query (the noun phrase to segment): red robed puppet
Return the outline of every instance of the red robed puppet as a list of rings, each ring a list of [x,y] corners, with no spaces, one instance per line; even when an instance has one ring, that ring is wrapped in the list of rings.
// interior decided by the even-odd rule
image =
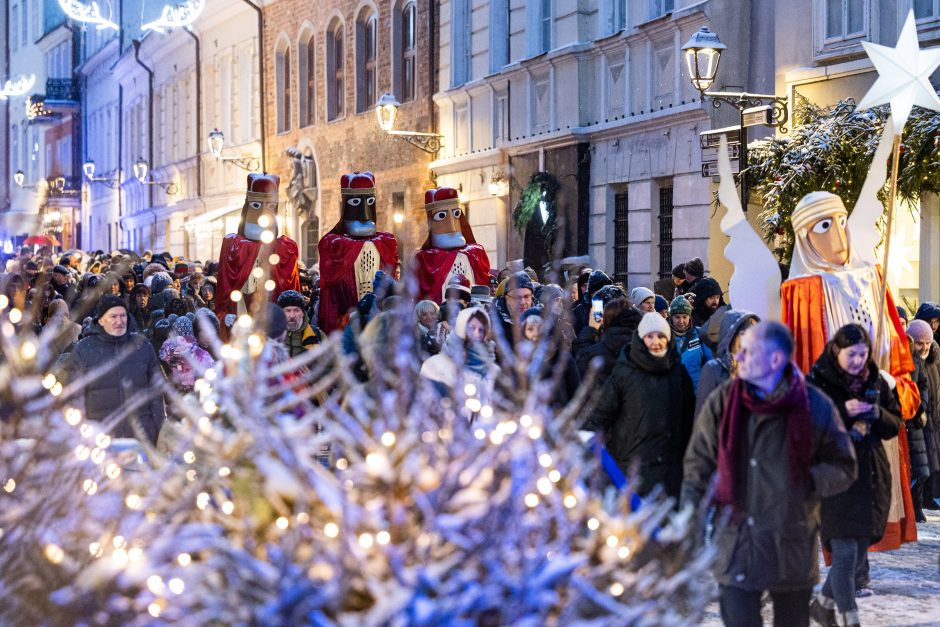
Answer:
[[[259,287],[269,278],[262,273],[253,273],[254,268],[261,268],[266,255],[278,254],[279,262],[271,267],[270,278],[274,280],[275,288],[268,296],[273,301],[282,292],[290,289],[299,290],[298,251],[297,243],[285,236],[277,237],[277,217],[279,177],[272,174],[249,173],[248,177],[246,197],[237,234],[228,234],[223,240],[220,254],[215,313],[222,321],[226,315],[250,310],[253,297]],[[263,244],[262,235],[266,230],[272,232],[275,239],[269,244]],[[231,299],[231,293],[236,290],[244,297],[237,303]]]
[[[460,206],[457,190],[450,188],[438,188],[425,191],[425,206],[428,222],[429,236],[415,256],[420,298],[439,302],[443,301],[445,285],[452,276],[463,275],[469,278],[474,285],[488,285],[490,263],[484,248],[476,243],[466,213]]]
[[[326,333],[342,328],[344,315],[356,305],[365,294],[372,291],[372,282],[377,271],[381,270],[393,277],[399,262],[396,239],[393,234],[376,231],[375,180],[371,172],[356,172],[341,176],[341,219],[333,229],[321,239],[318,245],[320,264],[320,299],[318,309],[318,322],[320,329]]]

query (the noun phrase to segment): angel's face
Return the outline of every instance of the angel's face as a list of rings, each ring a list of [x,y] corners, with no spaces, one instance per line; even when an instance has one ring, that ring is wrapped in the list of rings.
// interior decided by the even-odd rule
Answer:
[[[840,266],[848,262],[849,254],[848,240],[846,232],[846,226],[847,216],[843,212],[835,215],[825,217],[817,221],[808,231],[807,238],[812,246],[825,261],[833,265]]]

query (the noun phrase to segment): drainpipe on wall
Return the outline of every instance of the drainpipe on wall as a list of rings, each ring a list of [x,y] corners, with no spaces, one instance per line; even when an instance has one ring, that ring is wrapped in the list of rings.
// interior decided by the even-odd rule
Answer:
[[[153,96],[154,90],[154,74],[153,70],[143,63],[139,57],[141,42],[135,38],[132,42],[134,49],[135,60],[148,74],[148,164],[151,170],[154,168],[154,150],[153,146],[154,124]],[[151,244],[151,249],[154,249],[154,242],[156,235],[156,226],[157,218],[154,206],[154,185],[148,185],[148,190],[149,204],[154,217],[154,227]]]
[[[196,172],[197,180],[196,188],[198,197],[205,208],[205,204],[202,200],[203,192],[202,169],[202,155],[201,144],[203,140],[202,133],[202,78],[201,55],[201,39],[194,33],[190,27],[187,27],[183,30],[193,39],[195,47],[195,69],[196,91],[196,115],[195,132]]]
[[[10,185],[12,179],[10,170],[12,161],[11,148],[11,139],[10,98],[7,98],[4,103],[5,117],[7,128],[4,134],[4,154],[6,157],[3,161],[3,187],[6,197],[5,199],[0,199],[6,206],[7,210],[12,210],[12,191]],[[4,41],[9,42],[10,29],[9,20],[9,1],[3,2],[5,34],[4,35]],[[3,76],[9,76],[10,68],[10,46],[5,44],[4,49],[3,68],[4,66]]]
[[[262,172],[266,172],[266,165],[265,161],[266,149],[266,135],[265,124],[266,118],[265,113],[266,109],[265,100],[265,75],[264,54],[265,50],[263,42],[264,40],[264,22],[262,9],[250,0],[241,0],[257,12],[258,29],[259,81],[260,125],[260,141],[261,145],[260,158],[260,163]]]
[[[431,0],[429,3],[428,23],[429,27],[428,42],[428,89],[427,100],[429,112],[430,124],[429,132],[438,133],[438,128],[436,110],[433,97],[436,91],[437,81],[436,63],[437,37],[436,17],[439,0]]]

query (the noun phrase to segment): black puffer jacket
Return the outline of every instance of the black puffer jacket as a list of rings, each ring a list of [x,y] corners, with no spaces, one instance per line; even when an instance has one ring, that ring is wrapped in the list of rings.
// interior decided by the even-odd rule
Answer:
[[[900,409],[896,394],[880,374],[877,366],[870,362],[865,389],[877,389],[879,394],[878,418],[872,423],[870,433],[860,440],[852,440],[858,465],[857,478],[847,490],[839,494],[823,499],[821,513],[821,539],[827,545],[832,538],[868,538],[872,545],[882,537],[887,521],[891,495],[891,475],[888,459],[881,441],[896,437],[901,426]],[[850,431],[857,418],[849,417],[845,405],[849,399],[863,400],[864,392],[856,394],[850,390],[843,372],[827,347],[814,365],[807,379],[828,395],[835,405],[846,429]]]
[[[117,337],[107,334],[101,326],[94,322],[85,337],[76,343],[65,365],[63,376],[67,382],[75,381],[97,368],[108,364],[108,369],[96,379],[87,383],[82,390],[86,419],[93,421],[103,421],[140,395],[151,397],[133,412],[151,442],[155,443],[166,415],[163,397],[159,384],[164,378],[157,356],[151,345],[143,335],[129,332]],[[136,437],[128,415],[111,430],[112,437]]]
[[[926,371],[926,365],[923,359],[913,351],[913,345],[911,351],[915,367],[910,376],[917,385],[921,398],[920,408],[915,418],[904,422],[908,442],[911,479],[922,479],[930,476],[930,468],[928,451],[924,426],[927,420],[927,407],[930,402],[929,380]]]
[[[928,397],[926,403],[927,423],[924,429],[924,436],[927,449],[928,461],[931,473],[940,472],[940,345],[933,341],[929,354],[925,360],[925,372],[928,384]],[[934,490],[940,490],[940,484]]]
[[[590,327],[585,327],[592,332],[595,340],[592,344],[583,340],[588,332],[583,329],[575,345],[575,357],[578,369],[582,378],[586,376],[595,357],[600,359],[596,381],[601,386],[610,375],[623,348],[628,345],[640,322],[643,314],[634,308],[627,308],[614,321],[612,325],[603,331],[598,338],[595,330]]]
[[[631,465],[636,464],[640,476],[639,493],[646,496],[656,485],[662,485],[668,495],[678,496],[682,478],[682,459],[691,433],[694,399],[691,380],[682,365],[674,344],[670,341],[667,355],[662,358],[653,357],[635,332],[615,365],[612,374],[604,385],[599,402],[587,423],[587,429],[604,431],[608,451],[625,473],[632,470]]]

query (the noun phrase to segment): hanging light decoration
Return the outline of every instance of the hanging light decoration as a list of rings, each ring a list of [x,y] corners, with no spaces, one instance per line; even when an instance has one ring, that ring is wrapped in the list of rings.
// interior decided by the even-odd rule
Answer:
[[[13,97],[25,95],[33,86],[35,82],[35,74],[21,75],[15,79],[8,79],[0,90],[0,100],[5,100],[9,97]]]
[[[141,27],[144,31],[151,30],[162,33],[169,29],[182,28],[190,25],[197,19],[204,9],[205,4],[205,0],[187,0],[184,2],[178,3],[174,6],[164,5],[162,13],[160,18],[151,22],[145,24]]]
[[[103,16],[97,2],[93,0],[87,4],[79,0],[58,0],[61,8],[68,18],[83,23],[97,25],[98,30],[110,29],[119,30],[119,26],[109,19]]]

